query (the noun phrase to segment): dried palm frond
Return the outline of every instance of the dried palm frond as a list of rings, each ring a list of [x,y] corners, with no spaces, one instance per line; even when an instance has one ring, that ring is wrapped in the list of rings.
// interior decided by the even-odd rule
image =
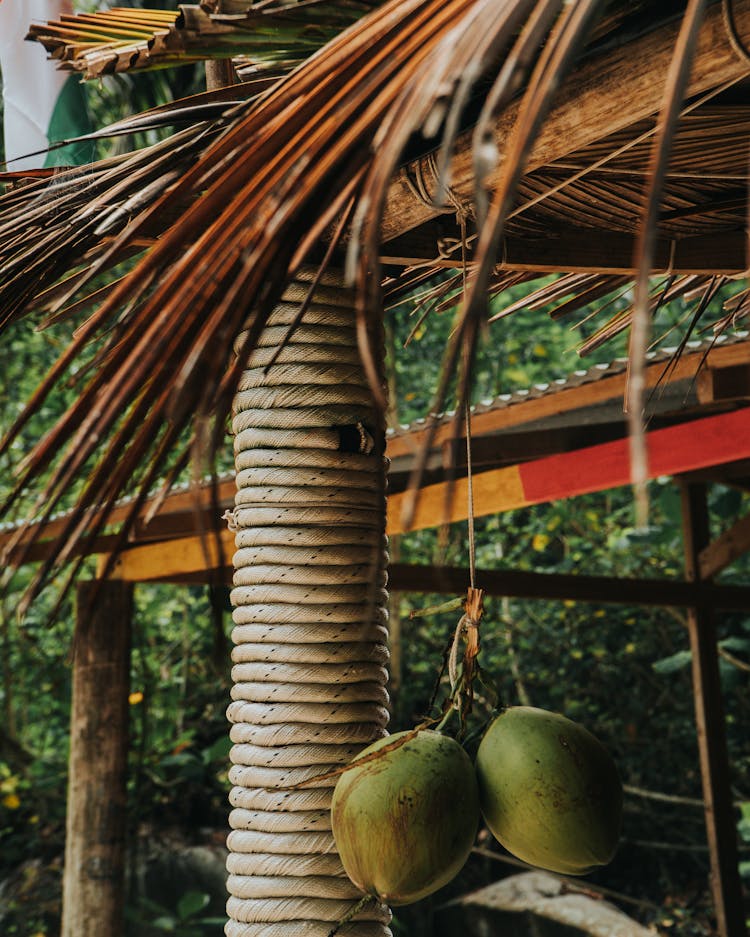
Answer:
[[[88,80],[112,73],[158,68],[204,60],[242,56],[245,67],[300,62],[348,25],[373,8],[373,0],[348,0],[347,4],[328,0],[306,0],[306,4],[262,3],[249,6],[243,14],[226,17],[212,17],[196,4],[181,4],[177,10],[147,10],[119,7],[95,12],[61,16],[59,20],[31,25],[27,38],[40,42],[61,68],[79,72]]]
[[[27,312],[37,293],[68,274],[73,279],[45,296],[45,313],[53,317],[96,287],[94,278],[140,250],[144,253],[131,272],[109,288],[103,301],[81,325],[53,370],[1,445],[4,451],[91,345],[91,357],[72,406],[23,461],[9,505],[45,480],[36,507],[42,521],[57,509],[74,483],[83,487],[61,533],[58,554],[39,571],[38,586],[53,568],[104,531],[118,498],[137,484],[138,493],[118,534],[124,542],[147,492],[199,439],[215,450],[223,440],[225,418],[245,360],[288,279],[354,200],[357,221],[350,239],[350,264],[359,288],[358,325],[363,358],[369,362],[375,393],[381,392],[368,343],[382,307],[378,261],[381,217],[392,172],[410,149],[453,146],[467,100],[481,117],[476,141],[484,141],[498,111],[519,94],[515,132],[506,147],[498,188],[487,194],[487,221],[478,231],[467,295],[456,322],[436,409],[460,360],[459,398],[466,396],[488,293],[496,279],[499,247],[516,206],[529,151],[554,101],[555,91],[585,45],[606,5],[595,0],[387,0],[258,96],[146,150],[32,183],[0,198],[0,305],[7,323]],[[235,360],[231,342],[250,323],[241,356]],[[682,44],[675,53],[689,61],[690,44]]]
[[[164,140],[132,153],[121,154],[81,167],[42,173],[30,172],[0,174],[0,181],[26,178],[26,184],[0,195],[0,294],[3,298],[0,332],[33,302],[36,309],[60,311],[81,285],[101,270],[114,266],[124,258],[146,249],[176,218],[184,207],[176,197],[141,234],[119,250],[111,251],[113,235],[122,231],[134,215],[169,191],[180,174],[188,169],[234,118],[234,112],[247,106],[271,85],[265,78],[195,95],[128,118],[75,140],[81,141],[187,124],[183,129]],[[40,235],[47,246],[47,253],[39,253]]]
[[[648,506],[646,487],[648,476],[648,460],[643,413],[646,386],[645,357],[650,336],[649,279],[655,253],[661,197],[671,150],[671,144],[688,81],[692,56],[707,0],[689,0],[678,38],[676,53],[672,60],[668,76],[648,173],[642,225],[638,229],[636,252],[638,264],[630,340],[630,369],[627,396],[627,405],[630,445],[631,471],[635,494],[637,522],[640,527],[647,524]]]
[[[60,560],[65,558],[80,539],[96,536],[138,465],[147,464],[140,489],[145,492],[165,466],[170,452],[195,422],[215,416],[214,446],[223,434],[223,423],[242,365],[233,359],[232,341],[254,309],[258,310],[247,342],[249,350],[304,243],[322,235],[353,192],[370,157],[372,137],[404,83],[414,79],[435,42],[450,31],[472,5],[471,0],[416,0],[387,3],[253,103],[245,105],[196,162],[114,237],[105,254],[93,242],[101,224],[122,224],[105,193],[127,185],[124,175],[135,170],[148,179],[162,151],[141,152],[119,164],[92,167],[78,192],[71,177],[61,176],[71,189],[61,201],[77,199],[90,210],[83,232],[66,223],[53,224],[46,238],[46,264],[59,258],[58,276],[74,257],[81,263],[90,247],[97,258],[89,273],[94,273],[160,229],[165,230],[137,267],[137,275],[125,279],[84,325],[5,443],[6,447],[90,339],[108,329],[84,389],[63,419],[34,449],[22,468],[12,501],[48,468],[52,471],[37,504],[44,518],[52,514],[74,478],[88,479],[61,538]],[[18,312],[42,281],[42,269],[29,286],[29,244],[20,255],[16,244],[3,244],[11,264],[0,293],[16,300],[2,307]],[[37,225],[53,220],[49,197],[37,207]],[[177,220],[164,226],[164,213],[176,205],[185,209]],[[197,144],[192,130],[175,135],[187,150]],[[18,222],[17,204],[9,217],[0,212],[7,231]],[[39,583],[49,574],[50,563],[39,570]]]

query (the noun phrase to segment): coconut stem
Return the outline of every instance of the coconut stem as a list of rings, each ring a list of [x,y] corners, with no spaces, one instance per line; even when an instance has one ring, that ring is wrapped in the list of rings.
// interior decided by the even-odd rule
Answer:
[[[337,922],[333,929],[329,932],[328,937],[334,937],[340,930],[344,926],[348,923],[358,914],[366,908],[370,903],[374,903],[378,900],[377,896],[371,894],[367,894],[357,901],[342,919]]]

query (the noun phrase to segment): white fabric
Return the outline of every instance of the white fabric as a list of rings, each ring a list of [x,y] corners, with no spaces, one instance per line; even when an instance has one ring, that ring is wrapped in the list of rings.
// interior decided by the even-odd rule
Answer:
[[[45,154],[25,159],[17,158],[45,149],[48,143],[47,132],[56,101],[67,76],[47,60],[47,55],[41,43],[23,41],[31,21],[42,21],[57,18],[61,13],[72,13],[72,0],[0,0],[0,68],[3,85],[5,151],[10,170],[33,169],[44,165]]]

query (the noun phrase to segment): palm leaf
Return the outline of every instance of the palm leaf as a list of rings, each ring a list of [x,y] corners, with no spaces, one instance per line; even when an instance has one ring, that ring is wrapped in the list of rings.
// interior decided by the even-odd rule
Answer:
[[[241,56],[244,66],[299,62],[373,7],[371,0],[350,0],[346,3],[334,3],[329,0],[308,0],[303,4],[268,3],[248,6],[245,12],[228,17],[212,17],[196,4],[181,4],[178,10],[144,10],[118,7],[88,14],[64,15],[58,20],[32,25],[27,38],[41,43],[61,68],[78,72],[88,79],[98,78],[105,74],[166,67],[204,60]]]

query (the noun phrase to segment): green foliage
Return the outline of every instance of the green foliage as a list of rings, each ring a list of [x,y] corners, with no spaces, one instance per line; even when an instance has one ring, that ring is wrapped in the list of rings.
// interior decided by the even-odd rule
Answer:
[[[129,907],[127,916],[130,930],[146,937],[159,937],[163,934],[177,934],[181,937],[213,937],[222,933],[225,918],[212,916],[207,911],[211,896],[203,892],[189,890],[185,892],[179,900],[174,911],[153,900],[142,898],[135,907]]]
[[[131,831],[178,828],[183,842],[199,842],[206,831],[226,826],[228,738],[224,713],[228,696],[229,659],[223,623],[215,622],[205,587],[142,586],[137,588],[130,697],[131,745],[129,793]],[[48,589],[21,625],[7,608],[2,649],[7,661],[0,690],[0,702],[6,714],[0,744],[7,732],[25,756],[8,763],[8,749],[0,750],[0,933],[21,937],[54,932],[60,911],[59,872],[64,842],[65,796],[67,765],[73,607],[68,601],[55,621],[48,619],[55,596]],[[212,915],[200,914],[194,897],[174,911],[181,937],[208,937],[221,932]],[[143,922],[153,913],[162,921],[154,935],[168,931],[169,913],[142,905],[135,909]],[[7,901],[2,889],[5,879],[15,898]],[[37,888],[44,888],[48,900],[40,903]],[[18,589],[24,586],[26,577],[18,576]]]

